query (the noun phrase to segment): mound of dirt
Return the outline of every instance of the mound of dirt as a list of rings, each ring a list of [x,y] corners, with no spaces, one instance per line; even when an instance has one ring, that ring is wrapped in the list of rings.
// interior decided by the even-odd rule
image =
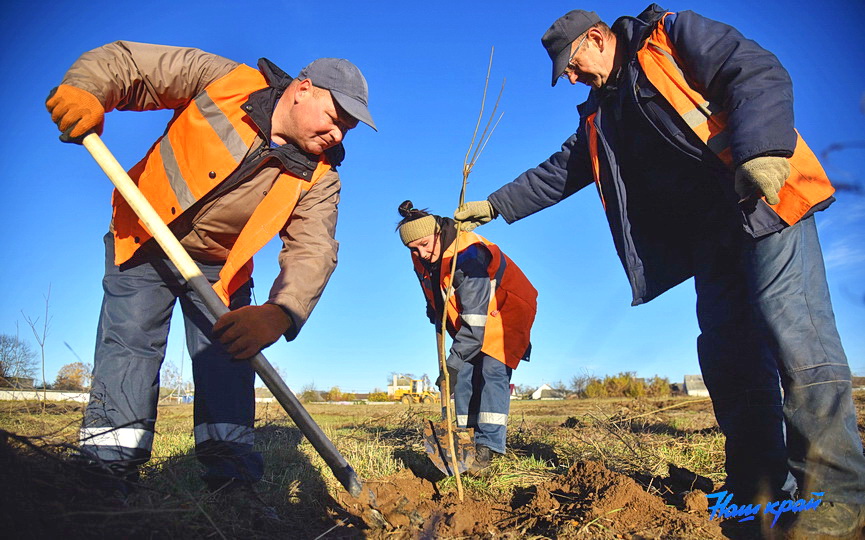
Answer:
[[[442,495],[434,484],[427,480],[414,476],[410,470],[403,470],[396,474],[378,481],[367,481],[363,486],[369,491],[356,499],[345,493],[339,494],[339,502],[348,512],[362,521],[367,529],[365,534],[366,538],[389,538],[412,537],[435,538],[462,536],[490,536],[502,534],[496,524],[504,519],[503,508],[491,507],[488,502],[474,500],[467,496],[461,503],[456,492]]]
[[[467,493],[464,501],[460,503],[455,492],[441,495],[433,484],[404,471],[378,482],[368,482],[367,486],[374,495],[374,502],[368,496],[358,500],[344,494],[339,501],[347,511],[363,521],[368,538],[421,537],[425,538],[442,537],[544,536],[563,538],[724,538],[716,522],[710,522],[706,514],[691,514],[666,505],[663,499],[647,492],[631,478],[609,470],[598,462],[580,462],[564,473],[538,485],[520,490],[509,503],[494,503],[472,499]]]
[[[525,505],[513,507],[518,514],[513,525],[519,530],[534,534],[551,534],[560,536],[595,538],[723,538],[717,523],[709,523],[707,515],[691,515],[666,505],[663,499],[647,492],[631,478],[609,470],[598,462],[581,462],[570,468],[565,474],[530,489],[522,496],[528,499]]]

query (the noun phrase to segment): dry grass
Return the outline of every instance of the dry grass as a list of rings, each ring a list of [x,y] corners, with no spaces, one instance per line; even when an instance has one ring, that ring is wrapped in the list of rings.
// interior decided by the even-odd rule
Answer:
[[[80,472],[68,460],[73,454],[82,411],[81,405],[48,404],[43,414],[40,404],[0,402],[0,515],[0,521],[33,530],[32,538],[61,531],[67,537],[115,536],[120,529],[125,537],[255,538],[290,537],[351,537],[360,535],[332,496],[343,490],[321,458],[278,405],[259,405],[257,412],[256,447],[265,457],[267,471],[258,489],[265,503],[276,508],[285,521],[273,529],[220,504],[204,491],[198,476],[201,469],[193,456],[192,405],[160,406],[152,459],[143,471],[142,487],[127,502],[129,506],[113,507],[87,490]],[[493,462],[492,473],[482,478],[464,478],[465,491],[476,500],[507,501],[520,489],[540,483],[584,460],[599,460],[610,469],[633,477],[648,490],[664,496],[670,464],[689,471],[711,483],[723,480],[723,438],[714,422],[710,402],[676,398],[658,399],[607,399],[512,403],[507,454]],[[308,404],[307,409],[362,479],[382,479],[408,467],[418,476],[435,481],[441,493],[457,489],[452,478],[443,478],[425,456],[422,441],[422,423],[441,414],[438,406]],[[53,520],[44,520],[45,512],[52,512]],[[865,401],[857,395],[860,408]]]

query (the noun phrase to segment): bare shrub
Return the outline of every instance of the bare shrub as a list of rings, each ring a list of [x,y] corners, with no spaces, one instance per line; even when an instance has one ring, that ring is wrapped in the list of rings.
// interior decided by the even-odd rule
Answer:
[[[39,366],[36,354],[28,343],[22,340],[16,335],[0,334],[0,377],[5,378],[11,377],[20,378],[35,378],[38,371]]]

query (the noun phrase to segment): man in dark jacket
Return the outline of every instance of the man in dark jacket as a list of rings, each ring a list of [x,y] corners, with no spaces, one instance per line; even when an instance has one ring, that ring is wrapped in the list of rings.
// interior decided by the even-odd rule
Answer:
[[[557,203],[594,181],[602,199],[616,248],[632,286],[634,306],[646,302],[693,275],[698,298],[697,315],[701,330],[697,345],[700,363],[726,443],[727,488],[739,503],[766,497],[776,499],[792,492],[794,478],[802,495],[825,491],[824,504],[798,515],[796,530],[804,537],[819,533],[833,537],[855,536],[865,521],[865,460],[857,430],[849,367],[835,324],[813,214],[831,205],[833,189],[818,162],[793,127],[792,82],[776,57],[731,27],[690,12],[670,13],[653,4],[637,17],[622,17],[610,28],[593,12],[574,10],[557,20],[541,39],[553,62],[552,85],[561,77],[593,87],[586,102],[580,106],[580,128],[548,160],[491,194],[487,200],[467,203],[456,211],[455,218],[479,225],[501,215],[509,224]]]

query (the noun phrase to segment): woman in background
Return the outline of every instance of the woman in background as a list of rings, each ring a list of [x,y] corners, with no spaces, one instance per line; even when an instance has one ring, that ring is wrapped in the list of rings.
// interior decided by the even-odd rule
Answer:
[[[453,341],[446,363],[451,384],[448,395],[453,392],[458,426],[475,428],[476,462],[469,471],[476,473],[488,467],[494,455],[505,453],[507,419],[509,411],[511,374],[522,359],[528,361],[531,349],[530,332],[537,308],[537,292],[523,273],[495,244],[472,232],[460,232],[458,243],[456,221],[416,209],[409,200],[398,206],[402,219],[397,226],[401,240],[411,251],[414,268],[427,300],[427,315],[440,333],[445,296],[452,281],[453,293],[447,304],[447,329]],[[452,258],[457,257],[456,270],[451,277]],[[444,375],[440,374],[437,385],[444,385]]]

